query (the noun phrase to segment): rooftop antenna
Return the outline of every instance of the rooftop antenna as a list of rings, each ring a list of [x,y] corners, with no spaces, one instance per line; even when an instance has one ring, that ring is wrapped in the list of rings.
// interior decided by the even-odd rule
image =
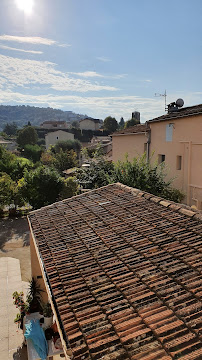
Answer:
[[[155,94],[156,97],[163,96],[165,99],[165,113],[167,110],[166,99],[167,95],[166,90],[165,90],[164,94],[156,93]]]

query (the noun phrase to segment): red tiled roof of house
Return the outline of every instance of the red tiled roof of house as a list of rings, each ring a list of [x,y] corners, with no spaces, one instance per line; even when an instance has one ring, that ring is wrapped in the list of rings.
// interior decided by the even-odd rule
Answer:
[[[112,136],[115,136],[127,134],[134,134],[143,133],[147,131],[148,131],[148,127],[147,124],[138,124],[136,125],[135,125],[131,127],[124,129],[118,131],[112,134]]]
[[[198,104],[200,105],[191,106],[191,107],[180,108],[176,111],[172,112],[169,113],[153,119],[148,121],[148,123],[153,122],[164,121],[172,119],[178,119],[190,116],[202,115],[202,104]]]
[[[88,359],[119,360],[123,359],[140,360],[167,360],[171,359],[192,360],[202,360],[202,224],[199,214],[189,208],[119,184],[112,184],[40,209],[31,213],[29,218],[35,239],[44,267],[63,331],[68,340],[75,360]]]

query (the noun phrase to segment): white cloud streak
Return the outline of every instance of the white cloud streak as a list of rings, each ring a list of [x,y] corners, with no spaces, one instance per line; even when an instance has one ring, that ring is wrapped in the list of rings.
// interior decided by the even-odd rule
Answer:
[[[56,64],[47,61],[25,60],[8,56],[0,55],[0,83],[4,85],[5,89],[9,88],[14,90],[18,87],[26,87],[31,89],[35,85],[39,85],[44,86],[49,89],[60,91],[82,92],[93,91],[99,91],[104,90],[111,91],[115,91],[118,89],[111,86],[105,85],[101,85],[86,79],[74,78],[67,73],[62,72],[56,69]]]
[[[101,78],[118,79],[119,79],[123,78],[127,76],[127,74],[122,74],[110,75],[106,75],[100,74],[94,71],[87,71],[83,72],[69,72],[69,74],[70,74],[86,78],[97,78],[95,77]]]
[[[3,45],[0,44],[0,48],[8,50],[16,51],[21,52],[35,54],[43,54],[43,52],[41,51],[27,50],[16,48],[11,47]]]
[[[61,44],[58,42],[54,40],[46,38],[38,37],[19,36],[7,35],[0,35],[0,41],[12,42],[23,43],[38,45],[44,45],[49,46],[54,45],[62,47],[67,47],[72,45],[66,44]]]
[[[106,57],[96,57],[97,59],[103,62],[108,62],[112,61],[112,60]]]

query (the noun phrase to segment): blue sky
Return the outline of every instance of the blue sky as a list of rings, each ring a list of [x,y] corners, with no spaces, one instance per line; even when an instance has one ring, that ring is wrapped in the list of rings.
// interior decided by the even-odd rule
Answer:
[[[48,106],[65,110],[70,110],[97,118],[104,119],[107,115],[115,116],[118,121],[122,115],[125,120],[130,119],[132,111],[141,111],[141,123],[164,113],[164,97],[154,97],[155,93],[163,94],[166,88],[168,103],[182,96],[186,106],[202,103],[202,0],[195,0],[118,0],[0,0],[0,104],[26,104],[44,107]],[[31,12],[25,8],[30,3]]]

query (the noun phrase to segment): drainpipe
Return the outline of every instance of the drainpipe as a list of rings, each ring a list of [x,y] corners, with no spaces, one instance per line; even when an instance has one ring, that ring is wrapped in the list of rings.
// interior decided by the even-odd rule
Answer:
[[[188,177],[187,181],[188,179],[187,184],[187,204],[190,205],[190,192],[191,188],[190,190],[191,176],[191,163],[192,147],[192,141],[189,141],[189,145],[188,160]]]
[[[146,159],[149,164],[150,149],[151,137],[151,130],[148,124],[149,123],[146,123],[148,127],[148,129],[146,133],[147,137],[147,142],[146,155]]]

